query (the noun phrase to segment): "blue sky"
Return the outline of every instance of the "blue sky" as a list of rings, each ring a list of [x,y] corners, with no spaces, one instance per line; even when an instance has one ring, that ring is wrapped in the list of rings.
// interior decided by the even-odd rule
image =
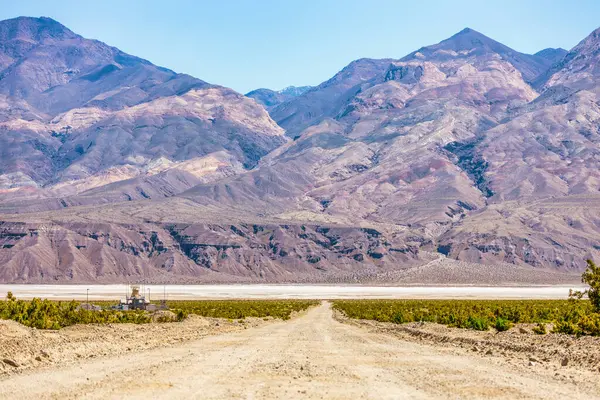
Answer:
[[[100,40],[159,65],[244,92],[260,87],[279,89],[289,85],[315,85],[329,78],[354,59],[363,57],[384,58],[399,58],[422,46],[439,42],[468,26],[519,51],[531,53],[547,47],[571,48],[600,25],[600,0],[518,0],[393,1],[389,0],[319,0],[237,0],[204,1],[200,0],[104,0],[91,2],[78,0],[0,0],[0,20],[23,15],[52,17],[83,36]]]

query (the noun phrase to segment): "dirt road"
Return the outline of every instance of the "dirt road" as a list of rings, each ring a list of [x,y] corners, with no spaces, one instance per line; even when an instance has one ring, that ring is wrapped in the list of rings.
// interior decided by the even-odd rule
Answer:
[[[108,358],[83,361],[75,365],[20,374],[0,380],[0,398],[61,398],[120,399],[124,398],[279,399],[352,399],[362,398],[381,399],[412,398],[421,399],[440,398],[503,398],[507,399],[530,398],[598,398],[598,393],[590,386],[555,380],[550,374],[534,367],[515,368],[503,362],[446,348],[430,346],[402,340],[334,320],[329,303],[324,304],[291,321],[272,323],[238,332],[209,337],[168,348],[163,348]]]

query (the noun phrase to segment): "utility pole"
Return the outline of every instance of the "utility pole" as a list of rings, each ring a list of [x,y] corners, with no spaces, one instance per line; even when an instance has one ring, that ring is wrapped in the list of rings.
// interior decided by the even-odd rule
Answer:
[[[89,289],[90,288],[86,289],[86,299],[87,307],[89,310]]]

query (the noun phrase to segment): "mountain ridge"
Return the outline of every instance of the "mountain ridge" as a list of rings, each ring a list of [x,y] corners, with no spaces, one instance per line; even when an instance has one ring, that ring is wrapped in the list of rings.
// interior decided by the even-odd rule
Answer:
[[[33,38],[26,51],[12,52],[18,58],[0,57],[5,61],[0,80],[0,129],[7,132],[2,136],[3,146],[13,154],[13,161],[2,165],[0,175],[20,173],[40,186],[88,177],[115,166],[126,165],[141,168],[152,159],[165,156],[176,162],[220,151],[231,151],[248,169],[257,162],[257,158],[285,141],[281,136],[281,131],[266,113],[232,90],[163,68],[98,41],[85,39],[52,19],[44,18],[18,18],[0,22],[0,34],[9,41]],[[147,140],[166,141],[159,149],[155,144],[142,148],[141,142],[132,147],[128,140],[139,135]],[[192,143],[197,132],[204,132],[206,139],[215,134],[211,145]],[[179,144],[160,133],[176,125]],[[30,165],[20,163],[20,157],[35,156],[38,162]],[[112,130],[114,137],[105,143],[106,130]],[[220,138],[220,131],[228,132],[229,139]],[[245,135],[238,134],[235,130],[245,131]],[[5,45],[0,54],[7,54]],[[186,129],[190,135],[184,140]]]

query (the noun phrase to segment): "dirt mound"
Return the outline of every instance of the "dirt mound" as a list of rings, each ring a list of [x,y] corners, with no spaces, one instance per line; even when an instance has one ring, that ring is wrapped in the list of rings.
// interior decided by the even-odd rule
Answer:
[[[13,321],[0,321],[0,375],[9,374],[47,365],[58,365],[69,364],[80,360],[115,355],[173,345],[211,335],[244,329],[251,324],[223,319],[208,319],[193,315],[182,322],[172,322],[141,324],[74,325],[57,331],[41,330],[26,327]],[[154,314],[155,320],[162,318],[176,318],[175,314],[169,311],[160,311]],[[251,326],[267,323],[264,321],[252,321]]]
[[[186,317],[186,319],[182,321],[182,324],[188,325],[201,326],[210,326],[211,324],[211,320],[213,320],[213,323],[218,324],[220,319],[216,319],[208,318],[193,314],[191,314]]]
[[[31,335],[30,329],[14,321],[6,320],[0,320],[0,344],[2,339],[11,338],[15,338],[30,337]]]
[[[152,321],[155,322],[173,322],[177,321],[177,315],[174,313],[170,311],[164,310],[160,310],[155,312],[152,314]]]

